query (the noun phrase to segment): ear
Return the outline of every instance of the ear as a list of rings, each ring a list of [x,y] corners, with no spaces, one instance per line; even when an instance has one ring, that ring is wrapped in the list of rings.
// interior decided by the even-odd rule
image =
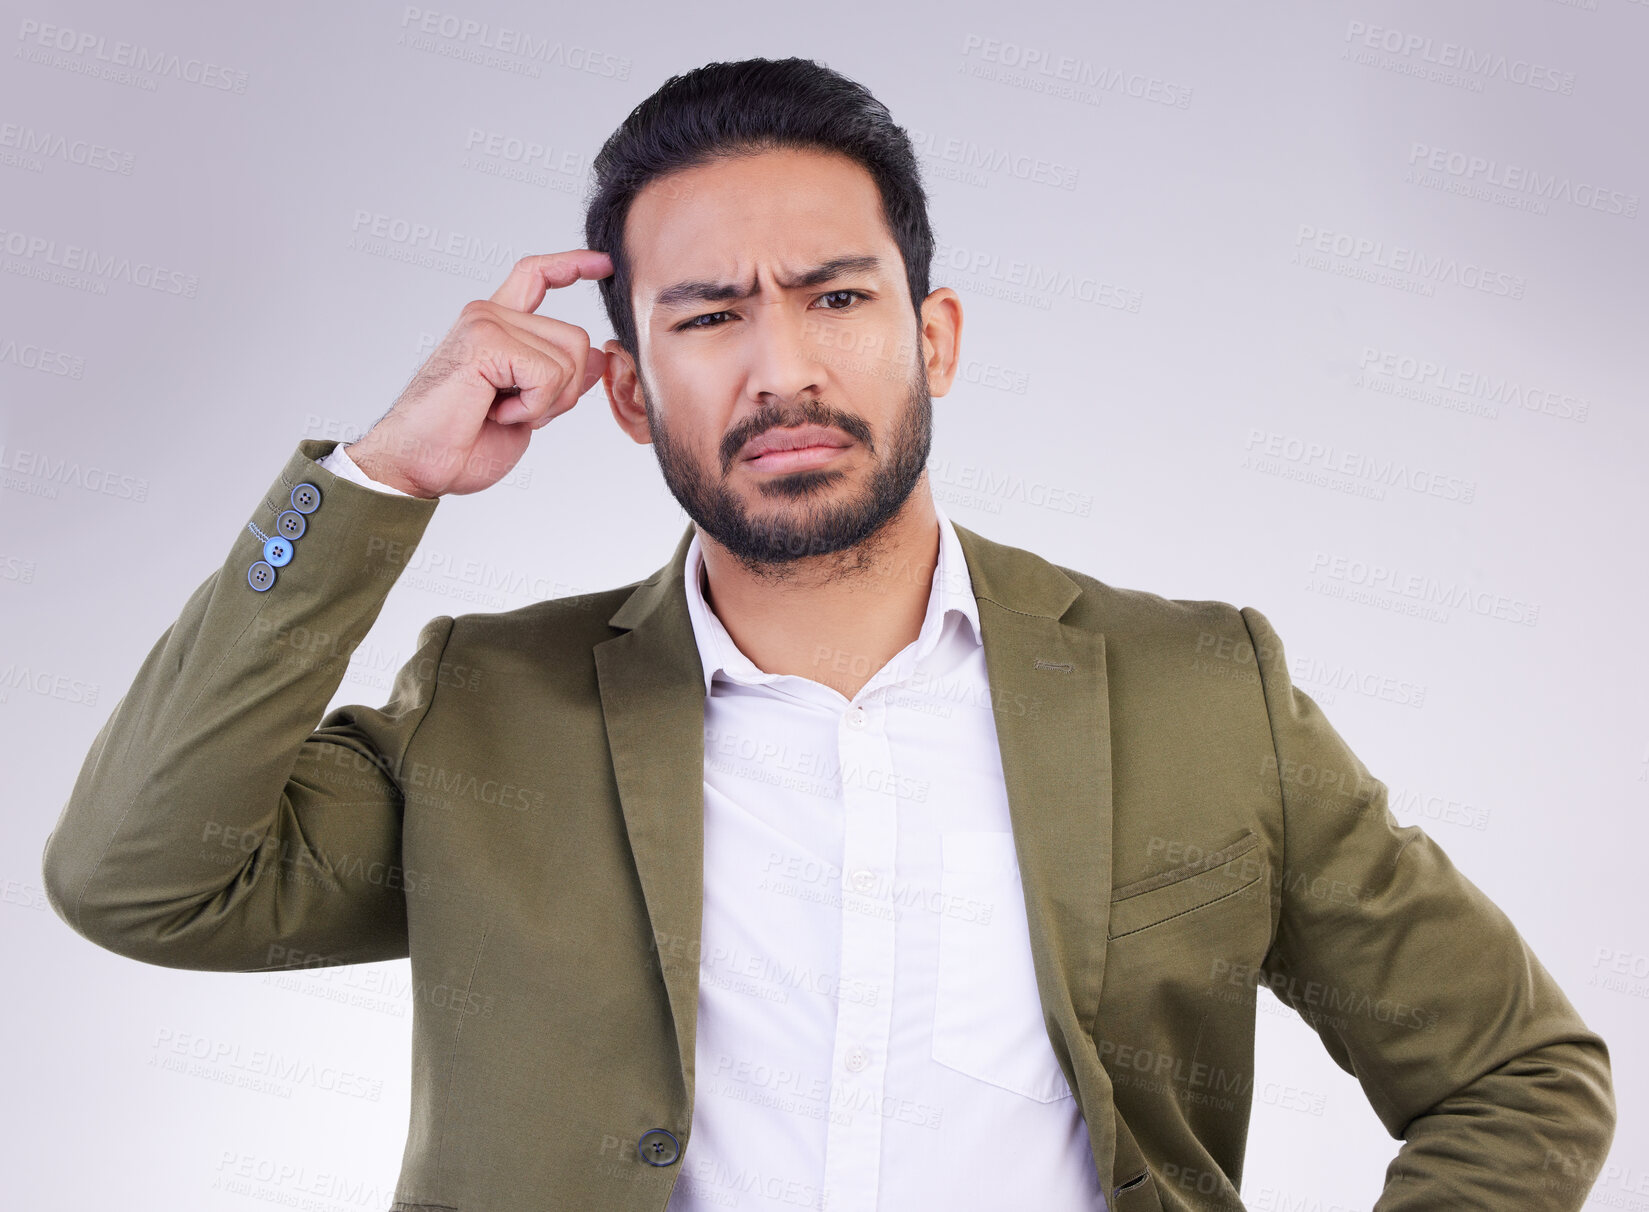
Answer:
[[[617,339],[613,338],[604,342],[602,348],[606,358],[603,380],[612,412],[619,427],[638,444],[651,444],[652,438],[649,420],[646,411],[640,377],[630,356]]]
[[[930,395],[937,397],[945,395],[953,382],[958,364],[963,317],[960,297],[950,287],[940,287],[931,292],[924,300],[921,307],[922,356],[926,365]]]

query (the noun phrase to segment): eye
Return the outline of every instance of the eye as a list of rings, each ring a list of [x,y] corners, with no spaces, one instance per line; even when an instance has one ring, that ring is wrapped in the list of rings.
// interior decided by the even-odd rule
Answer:
[[[820,299],[827,299],[841,297],[847,297],[850,301],[856,300],[861,301],[870,297],[860,291],[848,289],[842,289],[823,295]],[[847,305],[825,308],[825,310],[837,310],[841,311],[851,309],[851,302]]]
[[[725,321],[720,318],[732,315],[729,311],[712,312],[693,317],[675,326],[675,331],[694,329],[705,329],[722,326]],[[844,288],[820,296],[821,300],[828,299],[842,299],[842,306],[827,306],[823,310],[850,311],[856,303],[871,298],[865,292]]]
[[[714,319],[719,316],[726,316],[731,313],[724,311],[715,313],[708,313],[694,317],[676,326],[676,331],[694,328],[706,328],[719,326],[719,323],[715,324],[699,323],[701,321]]]

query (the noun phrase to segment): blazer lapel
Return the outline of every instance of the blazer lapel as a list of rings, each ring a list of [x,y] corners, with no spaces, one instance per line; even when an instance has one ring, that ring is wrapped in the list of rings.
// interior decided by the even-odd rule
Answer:
[[[1103,633],[1060,622],[1082,588],[1049,562],[1031,552],[994,542],[955,524],[977,600],[1007,797],[1024,892],[1036,976],[1044,1007],[1062,1031],[1076,1030],[1090,1040],[1066,1038],[1067,1052],[1059,1058],[1074,1091],[1078,1088],[1070,1051],[1090,1048],[1105,966],[1112,883],[1112,784],[1108,685]]]
[[[608,622],[625,632],[593,648],[612,761],[626,826],[659,956],[690,956],[688,960],[662,960],[662,970],[674,1023],[688,1108],[692,1106],[703,894],[703,810],[704,692],[703,671],[685,599],[684,565],[694,529],[689,524],[670,562],[640,584]]]
[[[956,525],[976,599],[1012,826],[1021,869],[1035,973],[1042,1002],[1063,1040],[1050,1036],[1073,1091],[1079,1088],[1071,1054],[1089,1047],[1102,988],[1112,879],[1112,802],[1108,689],[1103,634],[1060,622],[1082,589],[1049,562],[1025,550],[994,542]],[[608,621],[624,633],[594,646],[601,699],[622,808],[652,928],[664,954],[691,955],[694,961],[662,965],[689,1104],[692,1097],[703,895],[703,673],[685,600],[684,566],[694,527],[688,525],[670,562],[640,584]],[[1109,1108],[1111,1091],[1087,1092],[1086,1107],[1096,1093]]]

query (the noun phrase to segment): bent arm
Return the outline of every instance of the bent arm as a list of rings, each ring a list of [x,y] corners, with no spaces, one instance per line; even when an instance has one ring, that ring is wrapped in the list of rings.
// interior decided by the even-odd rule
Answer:
[[[1564,1167],[1583,1157],[1595,1173],[1613,1138],[1615,1109],[1607,1046],[1585,1023],[1502,911],[1453,865],[1441,848],[1417,826],[1400,826],[1388,809],[1386,785],[1371,776],[1308,695],[1292,686],[1280,641],[1263,614],[1243,608],[1260,669],[1275,752],[1259,774],[1282,801],[1284,854],[1277,933],[1264,965],[1267,984],[1310,1023],[1337,1064],[1357,1078],[1386,1129],[1405,1142],[1389,1168],[1376,1212],[1418,1212],[1437,1208],[1574,1210],[1582,1207],[1589,1185]]]
[[[243,524],[223,565],[206,578],[150,652],[97,736],[43,851],[44,887],[55,912],[80,934],[108,950],[147,963],[190,969],[256,971],[293,965],[295,956],[325,956],[330,963],[366,962],[407,956],[406,913],[400,871],[402,796],[395,772],[435,693],[436,672],[453,620],[440,616],[422,628],[416,653],[398,672],[389,702],[381,709],[345,705],[323,715],[345,672],[350,654],[365,637],[438,502],[380,493],[342,479],[316,464],[336,443],[304,440],[246,519],[271,536],[297,485],[313,484],[320,498],[271,585],[260,593],[248,580],[248,569],[263,556],[264,541]]]

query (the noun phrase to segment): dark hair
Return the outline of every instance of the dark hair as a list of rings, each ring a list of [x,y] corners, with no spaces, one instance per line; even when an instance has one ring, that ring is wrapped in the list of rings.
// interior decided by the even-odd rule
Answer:
[[[754,58],[733,62],[714,62],[671,78],[634,110],[607,140],[594,160],[594,181],[586,205],[585,234],[587,247],[608,253],[615,271],[597,282],[608,317],[622,348],[638,359],[635,316],[630,301],[630,269],[622,242],[626,218],[635,195],[653,179],[717,159],[789,147],[813,148],[841,153],[859,163],[872,177],[879,191],[885,222],[902,255],[912,304],[918,316],[927,293],[934,245],[918,163],[907,134],[865,86],[811,60]]]

